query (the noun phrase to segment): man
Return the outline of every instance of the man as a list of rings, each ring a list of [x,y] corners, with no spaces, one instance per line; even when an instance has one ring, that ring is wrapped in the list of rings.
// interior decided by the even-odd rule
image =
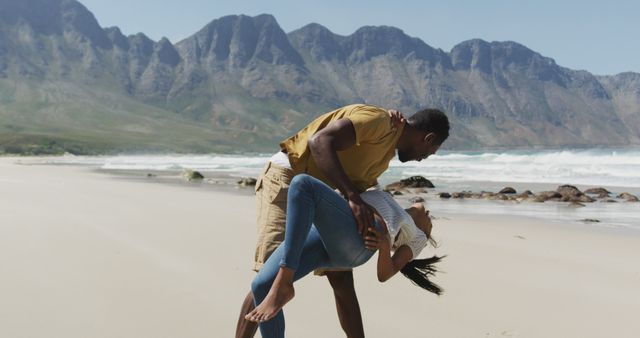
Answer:
[[[357,104],[343,107],[319,117],[295,135],[280,143],[281,151],[272,157],[265,167],[256,184],[256,192],[258,215],[258,243],[256,251],[254,268],[256,272],[284,239],[287,192],[288,185],[295,174],[306,173],[317,178],[340,191],[348,201],[358,225],[359,232],[364,236],[365,231],[373,222],[373,211],[360,197],[360,193],[377,184],[377,179],[388,167],[397,150],[400,161],[421,160],[435,153],[449,134],[449,123],[447,118],[440,110],[428,109],[419,111],[407,121],[401,120],[399,114],[369,105]],[[348,338],[364,337],[361,314],[354,286],[352,271],[324,271],[333,289],[340,323]],[[238,322],[236,333],[237,338],[253,337],[258,325],[243,318],[254,308],[253,296],[250,291],[243,304]]]

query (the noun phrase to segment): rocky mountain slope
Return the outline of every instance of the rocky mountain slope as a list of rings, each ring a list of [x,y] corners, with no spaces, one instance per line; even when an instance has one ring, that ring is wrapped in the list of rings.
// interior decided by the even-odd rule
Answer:
[[[269,151],[275,149],[277,141],[292,133],[319,114],[345,104],[363,102],[401,110],[408,115],[423,107],[440,107],[450,116],[454,132],[445,147],[461,149],[640,145],[640,74],[630,73],[597,77],[587,72],[568,69],[516,42],[463,41],[447,53],[390,26],[363,27],[348,36],[338,36],[319,24],[311,24],[286,34],[271,15],[223,17],[216,19],[191,36],[175,44],[164,38],[155,42],[141,33],[126,36],[116,27],[102,28],[89,10],[75,0],[0,0],[0,150],[47,152],[66,150],[88,153],[116,151],[192,151],[196,152],[231,151]]]

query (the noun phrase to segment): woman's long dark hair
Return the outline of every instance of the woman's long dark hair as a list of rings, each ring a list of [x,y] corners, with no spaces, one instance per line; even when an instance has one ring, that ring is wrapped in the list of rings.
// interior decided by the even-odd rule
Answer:
[[[444,289],[429,280],[429,276],[433,276],[437,270],[434,264],[440,262],[445,256],[439,257],[434,255],[433,257],[424,259],[415,259],[409,262],[400,270],[403,275],[409,279],[416,285],[424,289],[437,295],[441,295]]]

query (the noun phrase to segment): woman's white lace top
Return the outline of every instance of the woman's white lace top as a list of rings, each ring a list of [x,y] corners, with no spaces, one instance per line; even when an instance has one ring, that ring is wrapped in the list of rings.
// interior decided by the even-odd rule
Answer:
[[[363,201],[372,206],[382,217],[386,223],[390,237],[393,242],[392,249],[396,250],[403,245],[407,245],[412,251],[414,260],[418,256],[423,249],[427,246],[428,240],[426,234],[416,226],[412,218],[393,198],[389,193],[378,190],[371,190],[360,194]]]

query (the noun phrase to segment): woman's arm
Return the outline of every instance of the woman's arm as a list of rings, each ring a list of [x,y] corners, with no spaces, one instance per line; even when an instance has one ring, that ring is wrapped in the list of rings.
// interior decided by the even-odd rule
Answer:
[[[377,265],[377,277],[380,282],[385,282],[393,276],[405,266],[413,258],[413,254],[410,248],[405,245],[400,246],[392,256],[390,240],[386,226],[382,226],[384,230],[378,230],[374,228],[369,228],[369,233],[365,238],[365,246],[370,249],[379,251]]]

